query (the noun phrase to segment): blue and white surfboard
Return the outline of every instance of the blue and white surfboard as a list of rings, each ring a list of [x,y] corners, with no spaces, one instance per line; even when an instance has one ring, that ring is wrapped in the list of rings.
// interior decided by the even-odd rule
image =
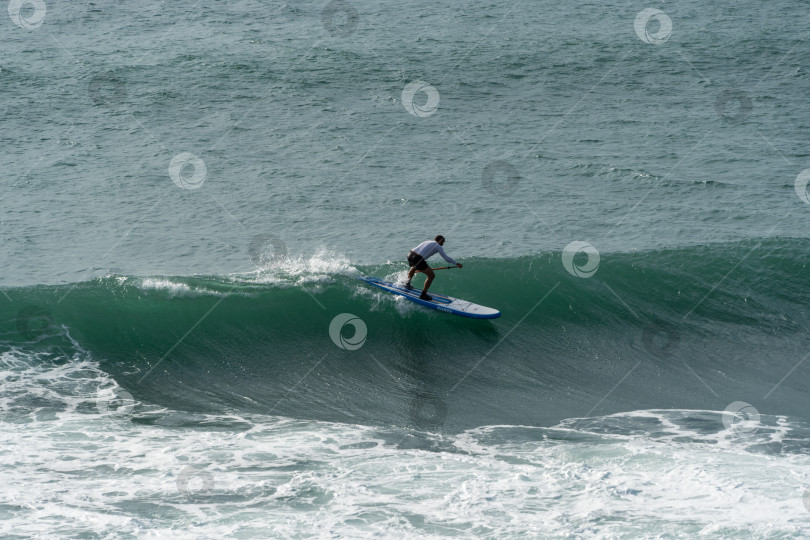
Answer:
[[[432,298],[431,302],[420,298],[421,289],[407,289],[403,286],[374,277],[362,277],[358,278],[368,283],[391,293],[400,295],[415,303],[437,310],[465,317],[481,319],[490,319],[499,317],[500,313],[498,310],[476,304],[463,300],[430,292],[428,293]]]

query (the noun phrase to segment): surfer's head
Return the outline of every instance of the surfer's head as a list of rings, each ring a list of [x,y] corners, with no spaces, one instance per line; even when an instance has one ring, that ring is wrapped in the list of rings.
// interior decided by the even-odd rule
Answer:
[[[445,238],[441,235],[437,235],[434,240],[441,245],[443,245],[445,241]]]

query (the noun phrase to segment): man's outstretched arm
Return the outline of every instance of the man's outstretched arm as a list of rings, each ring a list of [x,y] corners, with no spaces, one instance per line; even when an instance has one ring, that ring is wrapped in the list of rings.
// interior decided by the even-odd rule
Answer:
[[[441,246],[440,244],[438,247],[438,253],[448,262],[455,265],[456,265],[460,264],[447,255]]]

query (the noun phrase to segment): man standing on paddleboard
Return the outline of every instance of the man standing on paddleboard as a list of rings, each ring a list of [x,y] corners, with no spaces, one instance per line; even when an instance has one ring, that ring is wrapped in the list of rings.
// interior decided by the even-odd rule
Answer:
[[[433,298],[428,296],[427,292],[435,276],[434,272],[428,265],[426,260],[435,254],[438,253],[448,262],[462,269],[462,264],[458,263],[447,255],[442,248],[445,242],[445,238],[441,235],[437,235],[434,241],[427,241],[423,242],[409,252],[407,259],[410,269],[408,275],[408,279],[405,285],[406,289],[412,289],[411,280],[417,271],[421,271],[425,273],[427,277],[420,298],[429,301]]]

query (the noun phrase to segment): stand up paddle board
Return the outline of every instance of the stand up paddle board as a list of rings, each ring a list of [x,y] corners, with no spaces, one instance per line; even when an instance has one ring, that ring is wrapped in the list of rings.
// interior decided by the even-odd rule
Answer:
[[[495,309],[479,305],[463,300],[430,292],[431,301],[420,299],[421,289],[407,289],[403,286],[374,277],[363,277],[358,278],[368,283],[391,293],[400,295],[415,303],[437,310],[465,317],[481,319],[490,319],[500,317],[500,312]]]

